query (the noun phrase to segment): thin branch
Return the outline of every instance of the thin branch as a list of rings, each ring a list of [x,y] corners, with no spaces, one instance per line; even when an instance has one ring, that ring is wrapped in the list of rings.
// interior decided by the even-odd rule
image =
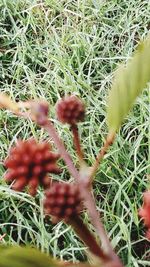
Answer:
[[[79,188],[83,198],[85,207],[87,208],[87,211],[91,220],[91,222],[95,228],[96,231],[98,236],[99,236],[101,242],[102,248],[107,255],[109,255],[111,260],[116,262],[118,267],[123,267],[122,262],[121,264],[120,260],[114,251],[111,244],[106,232],[100,219],[99,213],[98,213],[96,209],[96,205],[95,200],[92,193],[92,186],[90,178],[87,170],[87,174],[84,170],[80,172],[80,177],[78,182],[79,184]]]
[[[77,154],[79,158],[79,159],[82,163],[84,160],[83,161],[84,156],[83,149],[82,151],[80,140],[78,129],[78,126],[76,125],[72,125],[71,128],[73,135],[73,140],[75,148],[77,152]]]
[[[66,222],[70,224],[81,239],[89,248],[91,252],[102,260],[104,261],[108,261],[109,259],[110,258],[106,255],[105,255],[103,251],[98,244],[95,239],[95,238],[83,222],[80,218],[81,217],[76,216],[73,218],[68,220],[70,221]]]
[[[96,230],[99,237],[101,241],[102,247],[106,254],[107,255],[109,255],[110,259],[116,263],[118,267],[123,267],[123,266],[120,260],[117,255],[114,251],[109,240],[99,216],[99,214],[96,209],[96,206],[94,198],[91,192],[84,187],[83,187],[80,185],[83,197],[85,202],[84,201],[85,207],[86,207],[90,217],[92,223]]]
[[[53,140],[61,156],[64,160],[66,164],[71,175],[77,180],[79,179],[79,173],[75,167],[72,160],[63,143],[59,137],[57,132],[53,125],[50,121],[47,121],[47,123],[43,125],[43,128],[46,129],[50,136]]]
[[[99,152],[91,169],[90,179],[92,180],[98,168],[100,163],[104,157],[104,155],[105,155],[107,151],[110,146],[114,141],[115,137],[115,133],[113,132],[114,133],[109,133],[103,146]]]

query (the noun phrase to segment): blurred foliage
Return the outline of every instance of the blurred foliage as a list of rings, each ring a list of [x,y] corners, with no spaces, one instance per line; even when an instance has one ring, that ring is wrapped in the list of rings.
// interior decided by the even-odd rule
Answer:
[[[58,266],[57,262],[52,259],[45,254],[42,253],[35,249],[28,247],[23,247],[15,246],[11,247],[7,246],[1,246],[0,249],[0,267],[28,267],[26,266],[31,267],[54,267]]]
[[[128,62],[126,66],[121,65],[116,72],[112,86],[112,87],[109,93],[108,104],[108,123],[110,131],[117,131],[120,126],[123,120],[129,111],[133,104],[136,98],[142,91],[150,80],[150,37],[149,37],[138,46],[137,50],[133,56]]]

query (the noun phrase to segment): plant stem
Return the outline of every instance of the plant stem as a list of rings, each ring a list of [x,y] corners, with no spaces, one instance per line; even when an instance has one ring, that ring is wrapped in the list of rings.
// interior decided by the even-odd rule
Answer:
[[[103,250],[105,251],[106,255],[109,255],[110,259],[116,263],[118,267],[123,267],[123,266],[119,258],[115,252],[114,251],[109,240],[102,223],[101,222],[99,215],[96,209],[96,206],[94,198],[91,192],[84,187],[83,187],[80,185],[83,197],[85,202],[84,201],[85,207],[86,207],[90,217],[92,223],[96,230],[99,237],[101,241]]]
[[[79,158],[79,159],[82,163],[84,160],[83,161],[84,155],[83,150],[81,148],[80,139],[78,130],[78,126],[76,125],[72,125],[71,128],[73,135],[73,140],[75,148],[77,152],[77,154]]]
[[[109,133],[103,146],[97,156],[91,170],[90,179],[93,180],[93,178],[98,168],[100,163],[104,157],[104,156],[106,153],[108,149],[113,142],[115,138],[115,133],[113,132],[111,133]]]
[[[92,253],[103,260],[104,261],[109,260],[109,257],[106,255],[105,255],[103,251],[97,243],[94,236],[93,236],[89,230],[83,222],[79,216],[75,216],[74,218],[70,219],[69,218],[69,222],[66,222],[70,224],[81,239],[89,248]]]
[[[75,167],[72,160],[63,143],[59,137],[57,132],[52,123],[50,122],[52,121],[46,121],[48,122],[44,125],[42,126],[46,129],[50,136],[53,140],[61,156],[64,160],[66,164],[71,175],[77,180],[79,179],[79,173]]]
[[[117,266],[121,267],[123,266],[118,257],[114,251],[108,237],[106,232],[100,219],[99,213],[98,213],[96,209],[96,205],[95,200],[92,193],[92,186],[90,178],[88,174],[88,170],[87,172],[83,169],[80,173],[80,177],[78,182],[79,184],[79,188],[83,198],[85,207],[87,208],[87,211],[91,220],[91,222],[95,228],[98,236],[99,236],[101,242],[102,248],[106,254],[107,255],[109,255],[111,260],[116,262],[118,264]]]

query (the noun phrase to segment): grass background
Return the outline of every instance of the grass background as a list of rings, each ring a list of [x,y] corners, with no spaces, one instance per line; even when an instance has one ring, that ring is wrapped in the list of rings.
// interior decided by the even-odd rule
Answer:
[[[80,124],[80,131],[83,147],[86,152],[86,160],[91,165],[108,131],[105,119],[106,115],[107,97],[108,90],[111,84],[112,73],[120,62],[128,60],[140,39],[144,38],[148,33],[150,26],[150,1],[134,0],[111,1],[89,0],[64,1],[50,0],[41,1],[33,0],[0,0],[0,92],[8,93],[14,100],[26,100],[32,98],[42,97],[47,99],[51,106],[51,117],[72,156],[75,163],[77,163],[77,159],[73,149],[72,140],[68,127],[60,125],[55,116],[54,104],[63,94],[74,93],[79,96],[85,101],[87,109],[85,122]],[[150,266],[150,251],[148,242],[144,239],[144,229],[138,218],[137,211],[142,202],[142,193],[147,186],[148,178],[148,173],[150,169],[149,142],[149,90],[144,90],[125,122],[117,136],[116,141],[102,163],[97,173],[94,186],[98,210],[101,212],[105,227],[114,246],[125,265],[131,267]],[[0,179],[0,234],[7,233],[2,243],[13,244],[30,244],[59,258],[76,261],[85,259],[85,248],[70,228],[61,223],[53,225],[43,217],[42,201],[43,193],[39,190],[38,195],[35,200],[26,193],[15,193]],[[1,159],[0,172],[1,178],[5,170],[2,163],[7,154],[8,149],[13,145],[18,138],[26,139],[33,136],[39,140],[47,139],[48,135],[31,122],[18,118],[7,111],[0,111],[0,151]],[[62,162],[63,172],[62,177],[55,176],[56,179],[70,179]],[[85,221],[89,221],[86,214]]]

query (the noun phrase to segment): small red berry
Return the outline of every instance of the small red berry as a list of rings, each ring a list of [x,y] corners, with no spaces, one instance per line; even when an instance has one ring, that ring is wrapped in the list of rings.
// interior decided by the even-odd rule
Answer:
[[[78,186],[74,184],[62,183],[55,182],[45,193],[46,198],[45,199],[44,203],[45,213],[53,216],[54,222],[57,222],[64,219],[66,221],[71,217],[77,215],[81,210],[82,205],[81,204],[81,198]]]
[[[48,172],[57,174],[61,172],[56,163],[59,158],[59,155],[51,151],[51,146],[46,142],[38,143],[33,139],[23,141],[18,141],[16,146],[11,149],[9,155],[4,163],[8,170],[4,178],[7,182],[11,182],[15,181],[12,187],[14,190],[21,191],[27,186],[29,187],[29,192],[31,195],[35,195],[37,191],[37,188],[39,184],[45,188],[49,187],[51,183],[51,179],[47,175]]]
[[[63,123],[67,123],[73,125],[80,121],[82,121],[84,120],[85,112],[85,107],[83,103],[77,96],[73,95],[69,96],[67,96],[59,100],[56,104],[56,111],[58,120],[62,122]]]

